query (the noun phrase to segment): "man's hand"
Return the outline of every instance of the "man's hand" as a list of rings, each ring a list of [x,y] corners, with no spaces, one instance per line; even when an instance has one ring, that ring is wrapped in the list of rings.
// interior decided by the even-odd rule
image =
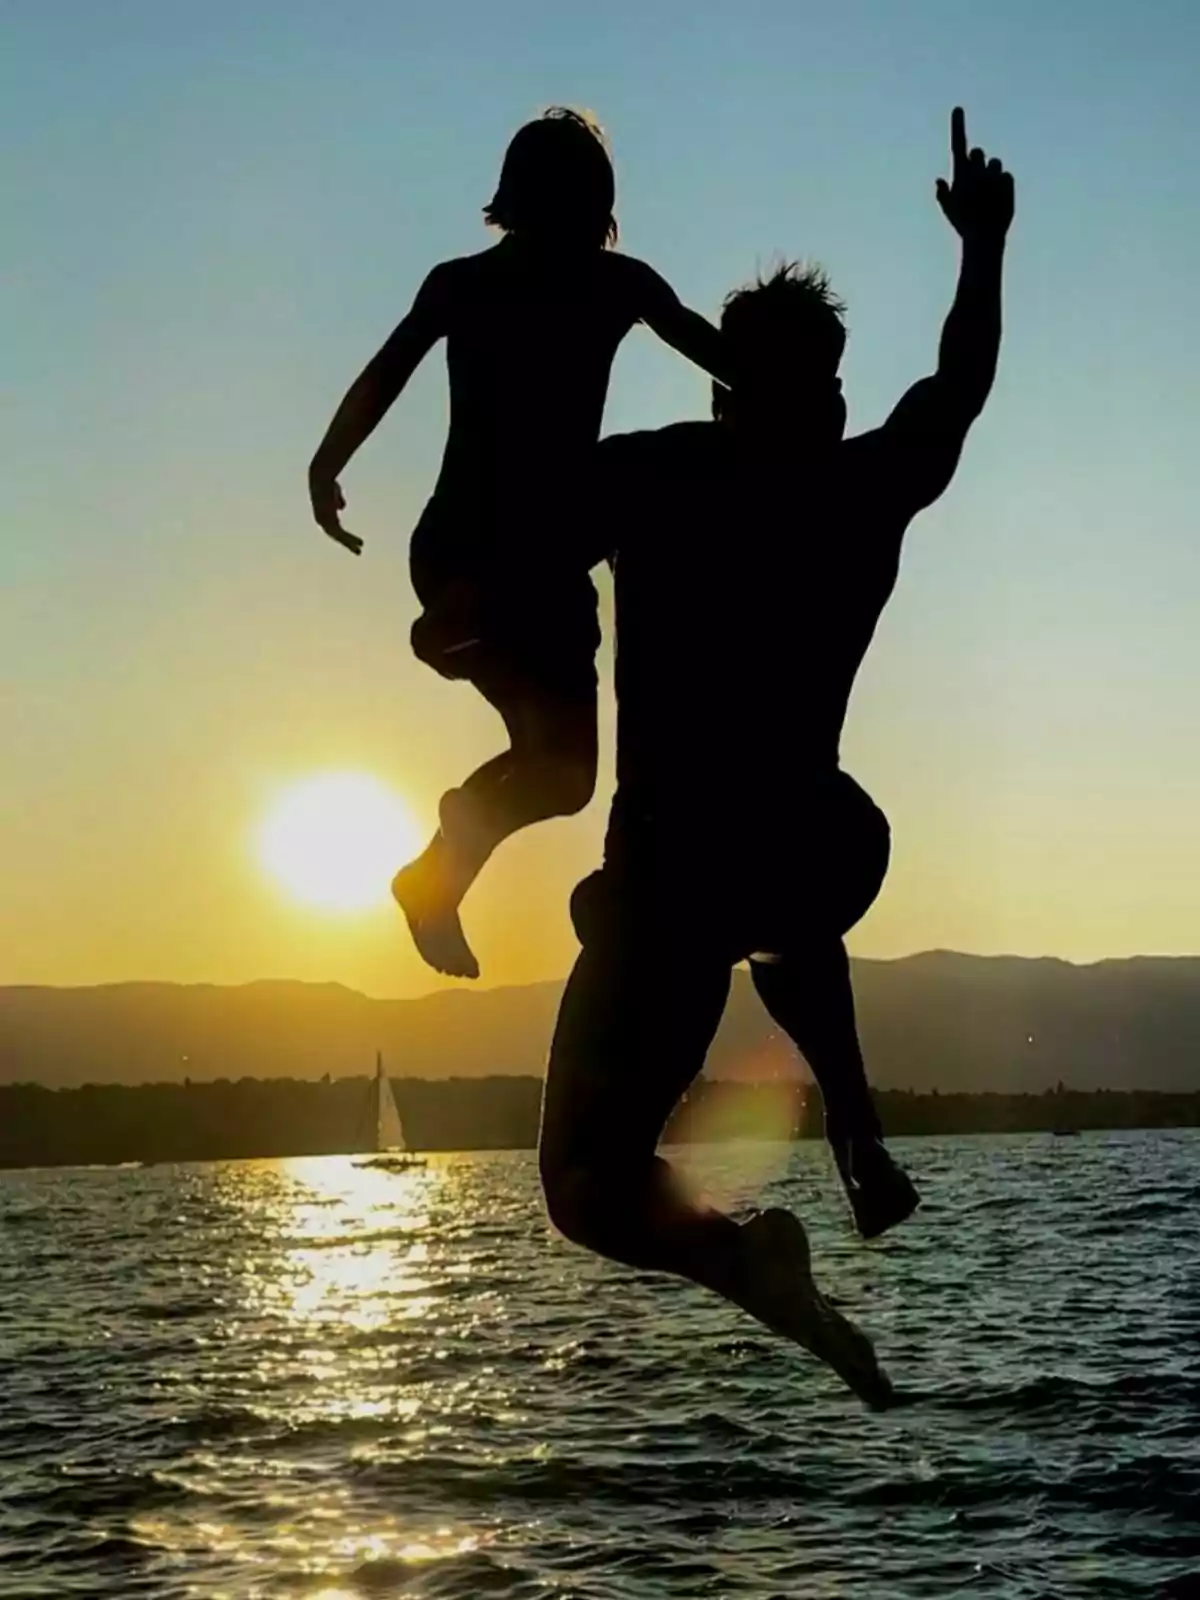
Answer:
[[[998,159],[988,160],[983,149],[968,149],[963,109],[955,107],[951,119],[952,174],[950,184],[939,178],[936,187],[937,199],[948,221],[963,240],[1002,242],[1013,219],[1015,202],[1014,181]]]
[[[345,507],[345,498],[336,480],[310,470],[309,481],[310,496],[314,518],[326,535],[357,555],[361,553],[363,542],[361,538],[347,531],[341,524],[340,513]]]

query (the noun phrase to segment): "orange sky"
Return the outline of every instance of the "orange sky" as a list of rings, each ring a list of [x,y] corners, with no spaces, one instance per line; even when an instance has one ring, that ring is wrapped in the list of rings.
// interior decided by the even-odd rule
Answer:
[[[90,685],[84,708],[60,709],[61,730],[36,718],[17,729],[54,769],[36,804],[4,818],[5,885],[0,931],[5,978],[13,982],[91,983],[138,978],[232,982],[267,976],[339,981],[376,994],[416,994],[438,985],[411,949],[399,916],[388,907],[339,915],[299,904],[265,873],[257,846],[262,819],[289,784],[328,769],[374,773],[405,798],[423,825],[431,824],[440,790],[498,742],[498,725],[465,688],[440,682],[409,661],[397,639],[364,639],[355,625],[351,591],[363,568],[311,561],[311,596],[340,621],[312,629],[316,657],[309,680],[283,696],[268,667],[246,679],[202,671],[205,640],[173,639],[180,676],[167,687],[152,672]],[[1154,768],[1109,765],[1097,727],[1062,728],[1068,758],[1034,767],[996,721],[980,724],[973,747],[922,727],[918,706],[900,721],[890,714],[892,680],[904,663],[898,629],[886,624],[856,700],[847,761],[888,808],[895,834],[894,867],[880,902],[850,941],[860,954],[890,956],[936,945],[984,952],[1055,953],[1082,960],[1138,951],[1179,952],[1194,948],[1194,885],[1178,866],[1193,824],[1184,788],[1164,789]],[[607,794],[584,816],[534,830],[504,847],[467,903],[466,920],[489,983],[527,982],[564,973],[575,950],[565,907],[570,889],[598,858]],[[214,709],[197,715],[198,677]],[[89,789],[80,793],[71,776],[86,773]]]
[[[614,136],[622,239],[706,313],[776,251],[822,259],[850,307],[845,382],[853,429],[875,425],[933,362],[957,256],[933,197],[951,104],[966,103],[972,132],[1016,172],[1018,191],[999,382],[949,495],[911,531],[900,581],[852,704],[845,759],[893,820],[895,865],[881,900],[851,941],[862,954],[895,955],[935,946],[1086,958],[1196,951],[1200,545],[1200,370],[1194,357],[1198,11],[1102,8],[1080,29],[1053,8],[960,7],[919,29],[898,6],[765,8],[753,29],[729,6],[702,29],[648,31],[643,9],[619,0],[602,10],[546,6],[526,37],[493,7],[479,9],[469,52],[452,10],[369,7],[350,29],[333,7],[156,8],[114,25],[106,7],[24,7],[12,18],[0,128],[14,154],[12,314],[6,327],[5,528],[0,563],[0,983],[79,984],[145,978],[234,983],[268,976],[338,981],[386,996],[434,987],[390,909],[339,917],[295,905],[263,872],[254,845],[266,808],[287,784],[328,769],[375,773],[431,827],[439,794],[500,746],[498,722],[467,687],[445,684],[411,658],[407,536],[433,481],[444,435],[445,373],[433,358],[345,477],[350,526],[368,541],[358,562],[319,536],[304,501],[305,465],[345,385],[401,314],[431,262],[487,244],[479,216],[513,126],[550,100],[594,106]],[[573,955],[566,897],[599,856],[606,791],[582,818],[541,828],[503,849],[465,908],[488,984],[563,975]],[[705,379],[638,330],[619,352],[606,419],[614,431],[706,414]]]

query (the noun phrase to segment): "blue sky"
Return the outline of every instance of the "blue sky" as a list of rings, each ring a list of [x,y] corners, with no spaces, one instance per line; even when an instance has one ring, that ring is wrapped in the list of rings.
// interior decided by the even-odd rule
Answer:
[[[406,536],[436,470],[444,418],[444,375],[432,360],[346,479],[351,525],[369,541],[357,564],[307,525],[303,468],[334,404],[436,259],[487,244],[478,216],[514,126],[550,101],[592,106],[614,140],[624,247],[651,260],[702,311],[777,251],[823,259],[851,307],[846,379],[853,427],[871,426],[931,363],[954,281],[955,245],[933,202],[951,104],[964,103],[972,136],[1005,158],[1019,182],[1000,381],[951,493],[913,529],[900,586],[856,695],[845,755],[892,815],[897,841],[894,879],[856,946],[883,955],[938,944],[1079,956],[1196,948],[1194,819],[1200,795],[1198,453],[1200,11],[1186,3],[638,5],[284,3],[9,2],[0,25],[0,124],[8,159],[4,539],[0,559],[0,730],[8,756],[0,816],[0,979],[75,982],[121,977],[333,976],[385,994],[429,986],[388,918],[320,926],[277,904],[247,863],[245,837],[271,785],[330,764],[378,771],[428,820],[439,792],[497,744],[490,713],[409,660]],[[570,959],[565,893],[598,854],[601,805],[584,817],[518,841],[497,864],[472,911],[496,981],[560,973]],[[649,426],[704,412],[705,381],[639,332],[618,357],[607,426]]]

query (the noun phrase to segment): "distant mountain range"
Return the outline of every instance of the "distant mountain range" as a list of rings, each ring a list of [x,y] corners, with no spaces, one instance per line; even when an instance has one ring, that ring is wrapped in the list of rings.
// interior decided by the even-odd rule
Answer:
[[[346,1076],[369,1073],[378,1047],[393,1077],[445,1078],[540,1074],[562,985],[445,991],[414,1000],[376,1000],[340,986],[269,981],[234,987],[135,983],[88,988],[0,987],[0,1082],[34,1081],[53,1087],[109,1082],[140,1083],[194,1079]],[[857,961],[854,968],[861,1029],[872,1081],[880,1088],[950,1091],[1040,1092],[1060,1082],[1079,1088],[1200,1090],[1200,957],[1111,960],[1083,967],[1056,960],[969,956],[937,951],[893,961]],[[758,1004],[747,975],[740,972],[707,1070],[711,1077],[771,1076],[790,1056]]]

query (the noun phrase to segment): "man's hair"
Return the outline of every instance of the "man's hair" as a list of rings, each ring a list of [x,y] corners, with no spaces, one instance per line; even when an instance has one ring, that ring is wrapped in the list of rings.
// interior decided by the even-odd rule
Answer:
[[[555,105],[517,131],[506,150],[496,191],[483,213],[486,223],[508,232],[532,233],[543,237],[566,236],[601,247],[615,245],[618,233],[615,217],[615,174],[604,133],[598,122],[586,112]]]
[[[755,349],[774,344],[789,333],[811,348],[814,360],[828,359],[836,369],[846,343],[845,305],[832,291],[826,271],[818,265],[784,261],[766,276],[760,274],[754,281],[731,292],[724,301],[720,321],[722,333],[735,349],[742,348],[752,362]]]

